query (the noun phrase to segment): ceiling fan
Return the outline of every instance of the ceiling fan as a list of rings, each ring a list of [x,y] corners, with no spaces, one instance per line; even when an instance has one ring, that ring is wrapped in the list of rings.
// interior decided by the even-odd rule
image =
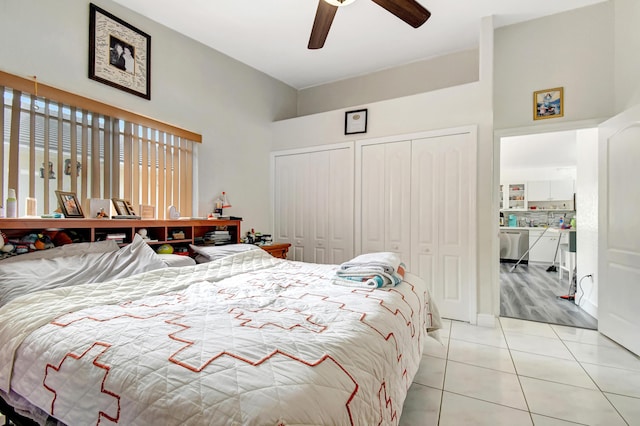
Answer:
[[[323,47],[338,7],[345,6],[355,0],[319,0],[318,6],[315,17],[308,46],[309,49],[319,49]],[[415,0],[371,0],[413,27],[417,28],[427,21],[432,14]]]

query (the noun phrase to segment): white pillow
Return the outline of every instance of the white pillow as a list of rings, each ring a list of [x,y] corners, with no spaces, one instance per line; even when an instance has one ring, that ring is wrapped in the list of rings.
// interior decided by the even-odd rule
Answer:
[[[0,262],[0,306],[21,295],[43,290],[82,284],[109,281],[130,276],[144,272],[167,267],[154,251],[137,233],[132,243],[114,252],[84,253],[61,257],[33,259],[17,262]]]
[[[106,240],[104,241],[68,244],[44,250],[40,250],[15,256],[12,256],[0,261],[0,264],[37,259],[52,259],[58,257],[65,257],[88,253],[105,253],[118,251],[120,248],[114,240]]]
[[[216,246],[212,245],[206,246],[202,246],[190,245],[190,247],[197,255],[195,260],[199,263],[205,263],[238,253],[253,250],[259,250],[260,247],[250,244],[228,244],[226,245],[222,245]]]
[[[157,254],[161,259],[168,267],[172,267],[191,266],[196,264],[196,261],[192,258],[188,256],[183,255],[169,254]]]

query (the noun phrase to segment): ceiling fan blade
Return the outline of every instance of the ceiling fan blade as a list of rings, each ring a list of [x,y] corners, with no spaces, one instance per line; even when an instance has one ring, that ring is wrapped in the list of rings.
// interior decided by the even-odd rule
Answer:
[[[323,0],[319,0],[314,22],[312,29],[308,46],[309,49],[319,49],[323,47],[338,7],[330,4]]]
[[[431,15],[429,11],[421,5],[416,0],[371,0],[416,29],[427,21]]]

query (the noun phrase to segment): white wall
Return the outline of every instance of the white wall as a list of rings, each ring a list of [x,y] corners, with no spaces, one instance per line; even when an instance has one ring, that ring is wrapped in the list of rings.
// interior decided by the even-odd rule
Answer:
[[[350,106],[390,99],[417,94],[477,81],[479,77],[479,53],[477,49],[472,49],[446,55],[364,75],[314,87],[304,89],[299,91],[298,102],[298,116],[306,115],[333,110]]]
[[[577,130],[577,142],[578,146],[577,155],[576,206],[577,241],[577,278],[580,285],[577,290],[576,301],[587,312],[594,317],[598,318],[598,206],[598,129]],[[591,275],[594,277],[582,279],[587,275]]]
[[[615,75],[616,113],[619,113],[640,103],[640,63],[640,32],[637,25],[640,21],[640,2],[636,0],[615,0],[615,49]]]
[[[199,189],[197,196],[198,213],[204,215],[212,209],[215,196],[222,190],[227,191],[233,206],[228,213],[244,217],[243,229],[265,230],[269,228],[269,154],[271,150],[271,121],[296,115],[296,90],[243,64],[143,17],[109,0],[94,1],[97,5],[150,35],[152,39],[151,72],[151,102],[88,79],[88,50],[89,0],[1,0],[0,5],[0,69],[24,77],[37,76],[40,82],[166,122],[202,134],[204,143],[199,147],[197,162]]]
[[[546,126],[551,123],[578,121],[612,116],[614,111],[614,57],[613,2],[606,2],[514,25],[498,28],[495,33],[494,116],[494,125],[496,129],[512,128],[526,126]],[[533,91],[564,86],[564,117],[533,121]]]

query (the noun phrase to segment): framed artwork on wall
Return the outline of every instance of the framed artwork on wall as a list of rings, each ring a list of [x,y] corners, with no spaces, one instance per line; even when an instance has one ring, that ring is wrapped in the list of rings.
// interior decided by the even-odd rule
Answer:
[[[563,94],[563,87],[559,87],[550,89],[535,91],[533,95],[533,115],[534,120],[562,117],[564,115]]]
[[[347,111],[345,114],[345,135],[351,134],[366,133],[367,129],[367,121],[368,109],[361,109],[359,110]]]
[[[151,72],[150,68],[151,42],[151,36],[95,5],[91,2],[90,7],[89,48],[89,78],[141,97],[150,100],[151,96]]]

